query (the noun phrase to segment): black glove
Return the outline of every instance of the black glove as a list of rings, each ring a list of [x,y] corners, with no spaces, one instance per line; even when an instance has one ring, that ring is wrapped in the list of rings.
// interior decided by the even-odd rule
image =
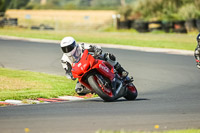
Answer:
[[[102,54],[102,49],[95,46],[94,47],[94,56],[98,56]]]
[[[116,57],[112,54],[107,52],[107,53],[104,54],[104,58],[106,61],[109,60],[116,61]]]

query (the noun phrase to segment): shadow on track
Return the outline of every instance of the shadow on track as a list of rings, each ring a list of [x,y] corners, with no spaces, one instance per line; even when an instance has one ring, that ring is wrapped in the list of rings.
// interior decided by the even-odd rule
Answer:
[[[149,100],[151,99],[143,98],[138,98],[134,100],[127,100],[123,98],[121,98],[111,102],[106,102],[104,101],[100,98],[96,98],[92,99],[88,99],[88,101],[97,102],[111,103],[120,102],[133,102],[144,101]]]

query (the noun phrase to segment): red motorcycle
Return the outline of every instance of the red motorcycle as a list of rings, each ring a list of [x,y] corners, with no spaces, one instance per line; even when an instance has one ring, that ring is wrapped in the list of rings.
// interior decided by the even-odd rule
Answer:
[[[137,90],[133,83],[129,81],[131,81],[129,77],[123,78],[117,73],[115,72],[114,67],[107,62],[99,59],[95,59],[91,54],[89,54],[88,50],[84,50],[84,52],[80,60],[79,61],[72,64],[72,74],[74,78],[78,78],[79,82],[90,90],[90,91],[95,93],[105,101],[113,101],[121,97],[123,97],[128,100],[135,100],[138,94]]]

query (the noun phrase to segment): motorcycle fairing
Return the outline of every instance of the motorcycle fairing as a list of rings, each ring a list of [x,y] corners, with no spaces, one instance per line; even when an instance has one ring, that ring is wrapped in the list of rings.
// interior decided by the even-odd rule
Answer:
[[[92,56],[88,54],[88,50],[85,50],[79,62],[75,63],[72,64],[72,71],[71,69],[74,78],[80,78],[84,73],[88,71],[90,66],[93,66],[93,64],[95,60]]]
[[[114,74],[114,70],[113,66],[112,66],[108,63],[105,61],[99,60],[97,64],[95,65],[96,67],[95,68],[102,74],[106,77],[107,77],[111,80],[109,81],[112,81],[115,75]]]
[[[106,77],[107,77],[112,81],[115,75],[114,74],[114,70],[113,66],[108,63],[108,62],[101,60],[95,59],[92,55],[88,54],[88,50],[84,50],[84,52],[79,62],[75,63],[72,64],[72,74],[74,78],[78,78],[81,83],[82,81],[82,79],[85,74],[90,71],[92,70],[90,69],[95,69],[99,72]]]

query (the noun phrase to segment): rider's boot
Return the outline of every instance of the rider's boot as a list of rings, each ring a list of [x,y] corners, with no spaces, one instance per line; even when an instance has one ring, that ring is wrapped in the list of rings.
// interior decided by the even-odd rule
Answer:
[[[117,62],[115,66],[114,67],[116,70],[123,78],[128,76],[128,72]]]
[[[114,66],[118,73],[120,74],[122,78],[126,78],[127,77],[129,73],[117,62],[115,66]],[[127,82],[132,82],[133,81],[133,77],[132,76],[127,78]]]
[[[107,53],[104,54],[104,59],[108,62],[113,66],[114,66],[115,69],[119,75],[121,75],[122,78],[126,78],[128,76],[128,72],[125,70],[124,69],[116,60],[116,58],[113,54]],[[131,79],[133,78],[129,78],[127,79]]]

